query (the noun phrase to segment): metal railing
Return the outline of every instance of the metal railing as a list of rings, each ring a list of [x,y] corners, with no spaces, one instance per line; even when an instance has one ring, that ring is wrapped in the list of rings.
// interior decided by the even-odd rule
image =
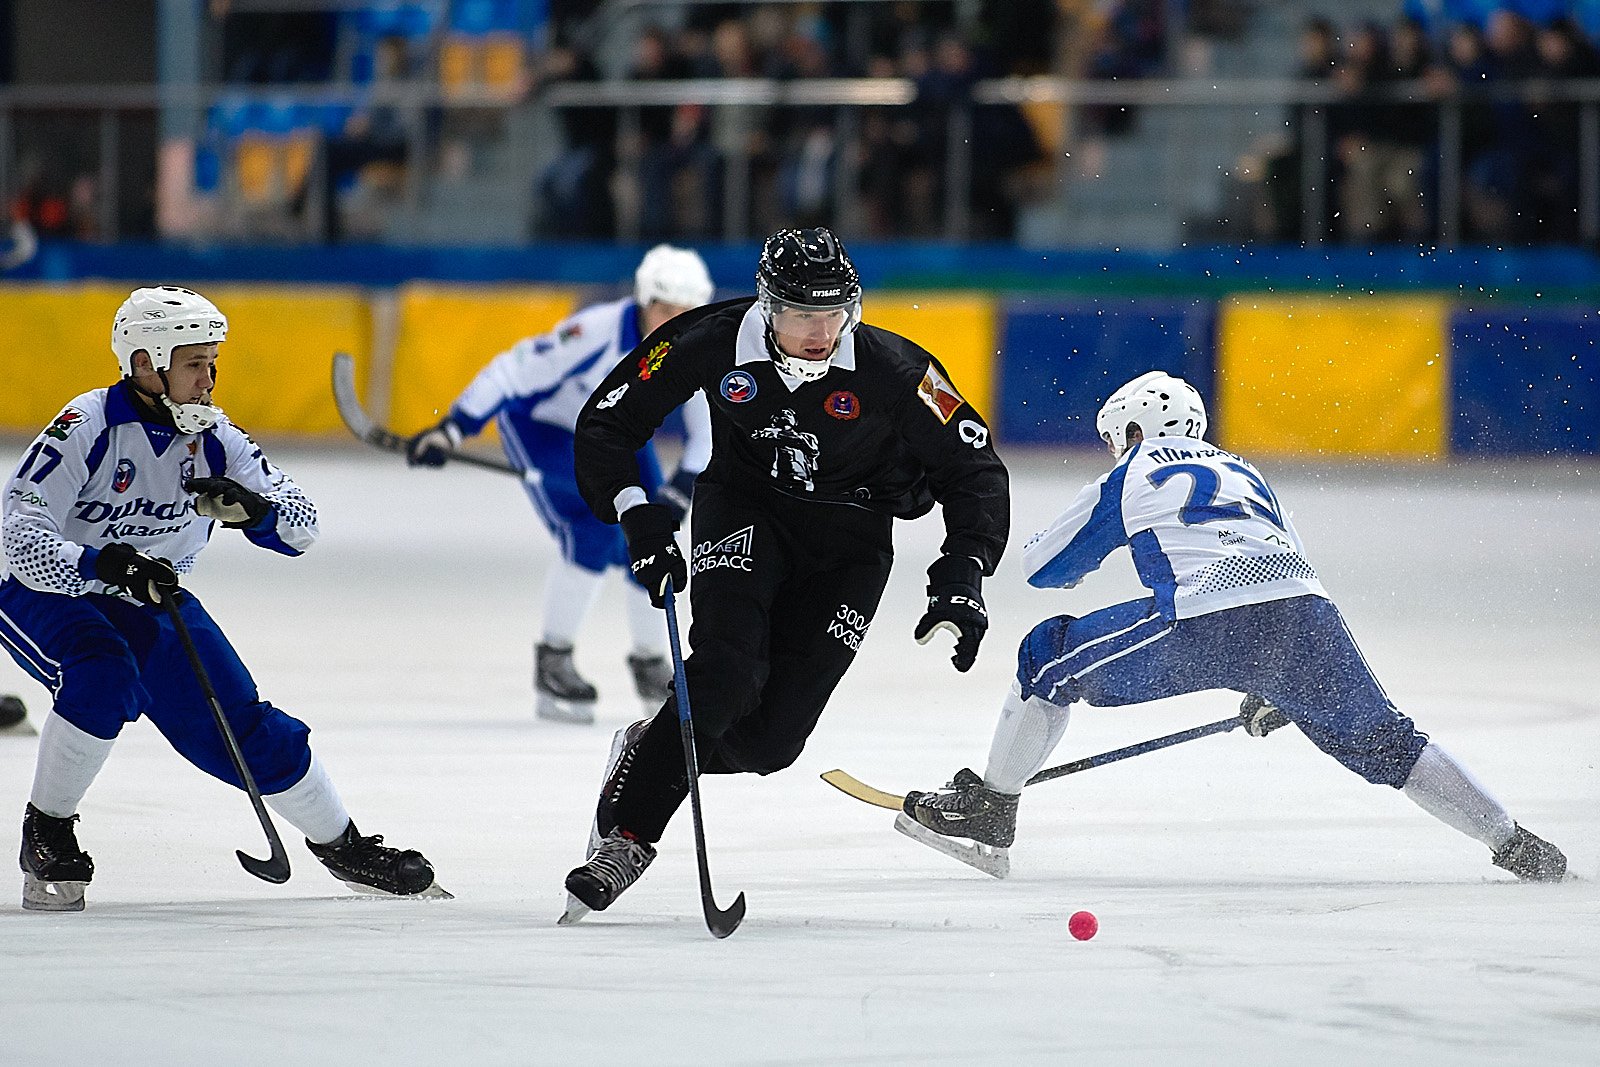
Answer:
[[[1513,102],[1541,105],[1570,104],[1578,106],[1577,239],[1600,241],[1600,79],[1503,83],[1437,96],[1422,82],[1392,83],[1355,100],[1328,84],[1284,79],[1095,81],[1034,77],[983,80],[973,84],[970,98],[948,108],[943,167],[943,236],[955,242],[968,238],[973,105],[1049,103],[1060,105],[1065,124],[1082,107],[1283,109],[1262,125],[1280,124],[1290,108],[1300,109],[1300,239],[1309,245],[1325,241],[1329,221],[1327,168],[1329,108],[1352,102],[1437,107],[1437,242],[1448,247],[1462,239],[1463,113],[1474,105]],[[117,239],[120,117],[130,112],[186,111],[198,136],[204,112],[214,104],[319,105],[394,109],[406,131],[411,161],[428,159],[429,113],[448,110],[522,107],[617,109],[619,143],[638,139],[642,108],[688,105],[722,108],[828,107],[836,109],[834,131],[838,144],[851,144],[858,135],[862,108],[903,107],[917,100],[916,84],[904,78],[791,80],[750,79],[558,83],[543,88],[530,102],[489,91],[441,91],[437,86],[413,83],[276,87],[45,86],[0,88],[0,191],[16,193],[16,125],[20,113],[57,112],[80,114],[98,124],[99,227],[102,240]],[[723,162],[728,177],[721,226],[724,238],[744,238],[751,215],[747,155],[736,148]],[[860,226],[859,161],[853,152],[837,151],[833,161],[839,229],[848,233]],[[407,166],[404,209],[417,212],[426,195],[427,167]],[[1072,181],[1057,158],[1057,195],[1070,199]],[[639,237],[639,218],[624,216],[618,226],[622,238]],[[618,153],[619,167],[638,167],[637,152]],[[1167,166],[1181,173],[1184,160],[1170,157]],[[1176,142],[1164,150],[1171,156],[1184,150]],[[1062,139],[1070,145],[1070,124]]]

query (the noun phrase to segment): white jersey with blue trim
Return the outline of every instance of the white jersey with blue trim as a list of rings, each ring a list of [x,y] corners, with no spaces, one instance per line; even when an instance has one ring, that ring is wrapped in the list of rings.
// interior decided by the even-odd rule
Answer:
[[[1027,543],[1022,554],[1027,582],[1039,588],[1071,587],[1092,571],[1115,549],[1128,544],[1141,581],[1154,593],[1158,610],[1171,621],[1243,605],[1306,595],[1327,596],[1289,519],[1265,480],[1249,462],[1201,440],[1164,438],[1140,443],[1115,464],[1112,470],[1084,488],[1066,511]]]
[[[6,486],[0,530],[4,545],[4,571],[31,589],[70,596],[109,591],[94,575],[94,559],[104,546],[121,541],[150,556],[169,559],[180,574],[191,570],[215,523],[195,512],[195,496],[183,487],[195,477],[227,477],[264,497],[273,510],[258,526],[242,530],[253,543],[289,555],[298,555],[318,537],[317,511],[298,486],[264,456],[260,448],[224,415],[212,428],[194,435],[142,420],[121,384],[76,396],[29,448]]]
[[[500,417],[502,431],[524,418],[573,433],[583,404],[621,359],[640,343],[636,300],[626,299],[590,306],[561,321],[550,331],[520,340],[485,366],[454,402],[449,415],[467,436],[477,434],[489,420]],[[711,445],[709,407],[703,393],[697,393],[682,409],[687,432],[681,468],[697,474],[708,464]]]

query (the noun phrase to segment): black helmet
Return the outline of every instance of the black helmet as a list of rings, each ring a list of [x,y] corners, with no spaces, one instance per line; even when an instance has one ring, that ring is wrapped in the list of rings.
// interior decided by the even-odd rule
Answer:
[[[861,288],[858,274],[843,246],[830,230],[821,227],[814,229],[784,229],[772,235],[765,241],[755,277],[760,310],[767,328],[766,337],[769,353],[778,365],[801,380],[813,380],[826,374],[830,363],[826,360],[804,360],[784,353],[775,336],[774,318],[786,309],[810,313],[839,312],[842,316],[834,343],[836,348],[861,320]]]
[[[792,306],[828,308],[842,306],[858,299],[861,291],[858,274],[843,246],[828,228],[785,229],[771,235],[764,243],[756,274],[758,292]]]

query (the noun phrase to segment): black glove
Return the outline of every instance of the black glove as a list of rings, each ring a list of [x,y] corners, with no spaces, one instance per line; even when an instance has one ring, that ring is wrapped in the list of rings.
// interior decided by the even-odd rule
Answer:
[[[175,595],[178,590],[178,577],[169,560],[155,558],[142,554],[127,543],[114,543],[101,548],[94,562],[96,577],[109,586],[122,588],[142,603],[152,606],[162,604],[164,595]]]
[[[463,438],[461,430],[448,416],[436,425],[409,438],[406,445],[406,458],[409,466],[443,467],[450,455],[460,444]]]
[[[1247,694],[1241,702],[1239,716],[1243,723],[1248,734],[1254,737],[1264,737],[1272,731],[1289,724],[1290,720],[1280,709],[1264,698],[1255,694]]]
[[[966,672],[973,666],[980,644],[989,626],[980,588],[982,577],[981,567],[975,559],[964,556],[944,555],[928,567],[928,608],[914,630],[914,638],[921,644],[926,644],[938,629],[948,629],[957,636],[952,663],[958,671]]]
[[[694,489],[696,475],[680,468],[669,481],[658,487],[653,502],[669,507],[674,523],[681,523],[689,510]]]
[[[630,556],[632,573],[649,594],[653,607],[664,608],[667,582],[669,578],[676,593],[684,591],[688,580],[688,568],[674,537],[678,524],[665,504],[647,503],[631,507],[621,516],[620,521]]]
[[[272,512],[272,506],[264,497],[226,477],[192,478],[183,488],[196,495],[195,510],[201,516],[221,521],[225,527],[236,528],[254,527]]]

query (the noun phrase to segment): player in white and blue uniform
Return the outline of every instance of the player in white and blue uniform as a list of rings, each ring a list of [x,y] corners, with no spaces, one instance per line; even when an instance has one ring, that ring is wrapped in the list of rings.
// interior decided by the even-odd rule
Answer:
[[[1155,370],[1121,387],[1100,411],[1096,426],[1117,462],[1023,549],[1023,568],[1031,586],[1069,589],[1125,544],[1150,597],[1105,608],[1080,618],[1061,615],[1037,625],[1020,644],[1017,673],[1001,713],[983,778],[964,768],[943,791],[908,793],[897,827],[996,875],[1004,866],[995,855],[1013,843],[1018,796],[1027,780],[1041,769],[1066,728],[1072,703],[1118,707],[1217,687],[1251,694],[1240,710],[1248,730],[1257,737],[1292,721],[1316,746],[1370,782],[1400,789],[1422,808],[1491,848],[1494,863],[1527,880],[1554,881],[1563,877],[1566,861],[1558,849],[1518,826],[1500,803],[1389,701],[1306,557],[1299,536],[1266,480],[1248,461],[1205,442],[1206,414],[1198,392],[1181,380]],[[928,833],[974,841],[967,857]]]
[[[411,438],[407,454],[412,465],[442,466],[454,448],[494,420],[508,460],[522,470],[538,472],[523,483],[535,509],[561,548],[561,560],[552,567],[546,582],[543,626],[535,657],[536,715],[580,724],[593,722],[597,690],[577,673],[572,659],[578,632],[600,591],[605,572],[614,567],[629,573],[629,558],[619,527],[597,521],[579,493],[574,472],[574,429],[579,411],[605,376],[649,334],[676,315],[709,302],[715,290],[702,258],[691,250],[658,245],[644,256],[636,271],[633,297],[586,307],[545,333],[521,340],[487,364],[457,398],[440,424]],[[653,499],[672,507],[680,520],[686,511],[696,476],[707,467],[711,450],[709,407],[701,393],[680,408],[687,433],[677,472],[665,481],[652,445],[637,453],[642,483]],[[653,711],[670,693],[672,674],[666,658],[666,635],[662,614],[652,608],[645,591],[630,579],[626,595],[632,646],[628,661],[640,699]]]
[[[210,401],[219,349],[228,321],[210,301],[189,290],[166,286],[136,290],[117,312],[111,342],[123,375],[118,384],[76,396],[30,446],[5,488],[3,507],[4,577],[0,584],[0,641],[18,663],[53,694],[53,706],[41,730],[36,772],[23,828],[24,906],[42,910],[79,910],[94,867],[73,833],[79,806],[125,723],[147,717],[189,763],[242,789],[213,715],[165,608],[170,598],[176,601],[252,775],[269,806],[305,834],[310,848],[341,880],[404,896],[431,889],[434,871],[420,853],[383,847],[379,837],[360,837],[328,775],[308,745],[308,727],[261,698],[246,667],[199,600],[177,585],[221,522],[263,548],[298,557],[318,536],[316,510],[297,485]]]

